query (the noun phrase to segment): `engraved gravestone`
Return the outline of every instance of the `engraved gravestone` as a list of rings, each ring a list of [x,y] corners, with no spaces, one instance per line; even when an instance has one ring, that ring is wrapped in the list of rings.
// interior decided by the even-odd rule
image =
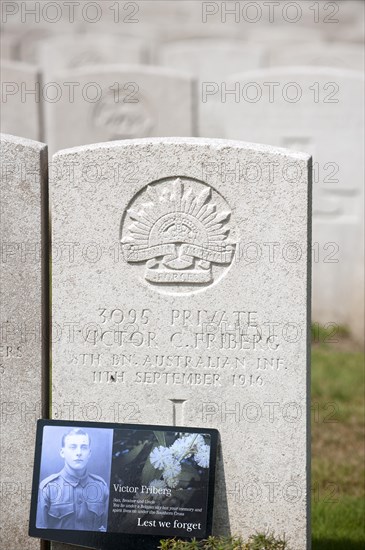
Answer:
[[[187,138],[160,138],[104,143],[61,151],[53,157],[52,194],[53,230],[53,330],[52,418],[147,423],[219,428],[222,440],[222,456],[218,468],[215,531],[250,534],[260,529],[286,534],[293,549],[305,549],[307,537],[308,428],[307,423],[309,294],[308,243],[309,234],[308,155],[271,147],[229,141]],[[272,261],[272,250],[263,244],[276,242],[281,254]],[[258,251],[262,253],[259,261],[251,260]]]
[[[37,140],[42,139],[41,122],[41,104],[42,100],[41,87],[41,78],[39,70],[34,66],[14,61],[2,61],[1,66],[1,100],[0,119],[2,132],[27,138]]]
[[[210,39],[184,40],[166,43],[160,46],[159,60],[164,65],[184,70],[194,75],[198,80],[197,94],[198,114],[198,135],[205,137],[224,137],[224,129],[221,119],[220,111],[222,106],[217,95],[214,95],[215,101],[206,102],[204,98],[205,90],[213,90],[217,88],[227,75],[237,72],[259,68],[264,65],[265,55],[265,48],[258,45],[250,45],[241,41]]]
[[[145,45],[141,39],[130,37],[122,37],[110,34],[87,35],[83,35],[64,37],[56,37],[50,38],[41,44],[39,50],[39,61],[42,68],[47,75],[52,75],[62,70],[82,68],[87,65],[96,65],[126,63],[130,64],[147,63],[147,53]]]
[[[364,269],[363,221],[364,215],[364,134],[362,124],[364,113],[364,101],[363,76],[360,72],[327,68],[292,67],[270,69],[232,76],[228,83],[229,88],[236,87],[238,101],[228,97],[224,112],[224,121],[230,138],[244,138],[256,142],[267,143],[307,152],[313,155],[313,287],[312,304],[314,321],[347,325],[358,340],[362,342],[364,329],[363,307]]]
[[[0,220],[1,234],[0,293],[0,365],[1,405],[0,428],[1,438],[0,467],[1,471],[0,532],[0,547],[9,550],[30,549],[40,549],[39,542],[28,537],[28,524],[32,477],[36,421],[45,414],[45,392],[47,388],[45,344],[46,326],[47,283],[42,272],[42,248],[47,244],[46,213],[47,181],[47,150],[44,144],[8,135],[1,134],[1,203]]]
[[[95,142],[140,137],[172,135],[190,136],[194,134],[193,119],[193,79],[189,75],[164,68],[143,66],[116,65],[100,68],[95,67],[61,73],[51,78],[61,92],[59,102],[46,102],[46,135],[51,151]],[[64,81],[70,84],[66,91]],[[69,94],[72,93],[72,102]]]

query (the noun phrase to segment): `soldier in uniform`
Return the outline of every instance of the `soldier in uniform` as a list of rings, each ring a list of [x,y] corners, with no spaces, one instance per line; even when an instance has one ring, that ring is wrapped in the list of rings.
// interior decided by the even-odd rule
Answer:
[[[89,435],[80,428],[74,428],[63,435],[60,453],[65,462],[61,471],[44,479],[40,484],[39,488],[36,527],[46,529],[61,529],[95,531],[106,531],[107,523],[109,491],[106,483],[102,477],[87,472],[87,466],[91,453],[91,441]]]

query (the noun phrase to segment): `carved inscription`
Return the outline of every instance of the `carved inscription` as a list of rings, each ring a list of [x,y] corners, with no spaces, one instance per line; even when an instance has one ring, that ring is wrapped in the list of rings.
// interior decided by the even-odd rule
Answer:
[[[294,342],[302,336],[295,325],[289,323],[267,322],[259,323],[256,311],[235,311],[191,309],[171,309],[166,312],[169,325],[162,331],[157,331],[158,320],[150,309],[126,310],[115,308],[99,308],[97,322],[93,321],[83,327],[75,322],[71,330],[69,324],[61,335],[68,343],[82,345],[76,353],[74,348],[65,349],[64,361],[73,367],[81,368],[90,372],[94,384],[166,386],[192,387],[197,386],[224,387],[228,385],[243,387],[262,387],[274,376],[294,368],[281,358],[281,346],[283,341]]]
[[[153,183],[136,195],[131,202],[121,224],[121,240],[123,252],[128,263],[142,263],[146,265],[144,276],[145,280],[155,285],[172,285],[176,291],[181,290],[181,286],[188,285],[190,289],[197,285],[204,286],[209,285],[218,277],[222,270],[231,264],[235,250],[235,243],[229,238],[230,232],[228,224],[231,214],[231,210],[225,200],[209,186],[200,181],[177,177]]]

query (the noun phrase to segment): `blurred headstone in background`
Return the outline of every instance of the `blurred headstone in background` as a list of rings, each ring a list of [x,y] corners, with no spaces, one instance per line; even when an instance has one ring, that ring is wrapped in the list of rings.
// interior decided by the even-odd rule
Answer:
[[[1,407],[1,442],[0,464],[2,493],[0,503],[1,530],[0,548],[10,550],[36,550],[40,548],[40,541],[28,537],[28,523],[32,483],[36,420],[46,414],[46,402],[44,396],[48,393],[47,326],[49,321],[48,302],[48,285],[47,214],[47,149],[44,144],[8,135],[1,134],[1,199],[0,228],[1,240],[0,285]]]
[[[202,80],[206,80],[213,77],[217,78],[221,78],[237,70],[241,71],[258,68],[264,65],[266,50],[261,47],[255,48],[245,42],[240,41],[217,39],[197,39],[195,40],[171,41],[160,46],[159,61],[162,65],[169,67],[173,67],[190,72]]]
[[[365,20],[364,19],[364,2],[361,0],[338,0],[335,2],[317,2],[313,5],[315,15],[313,18],[312,26],[316,25],[315,21],[319,18],[320,21],[323,21],[322,26],[324,37],[329,41],[337,42],[342,40],[363,45],[364,41]],[[307,3],[304,0],[304,5]]]
[[[83,34],[85,35],[65,36],[61,36],[47,39],[39,45],[39,50],[38,57],[40,65],[47,76],[57,73],[62,70],[83,68],[85,66],[91,65],[120,64],[124,63],[131,64],[148,63],[147,47],[141,39],[133,37],[120,37],[116,35],[101,35]]]
[[[258,27],[251,27],[247,29],[245,39],[246,37],[247,42],[252,43],[265,45],[270,50],[272,47],[281,49],[284,51],[294,45],[302,43],[314,43],[316,44],[324,42],[324,37],[321,28],[307,28],[300,26],[293,25],[288,27],[277,25],[273,27],[262,25]]]
[[[36,140],[43,139],[42,132],[42,87],[40,71],[34,66],[19,62],[7,60],[1,62],[1,95],[0,99],[1,103],[1,132]]]
[[[315,44],[301,43],[299,44],[292,44],[290,48],[274,47],[270,49],[269,62],[269,66],[287,66],[298,65],[332,67],[342,68],[356,70],[360,71],[364,69],[364,48],[360,45],[356,44],[340,43],[333,44],[323,43]]]
[[[0,36],[0,54],[1,60],[17,60],[17,51],[18,35],[14,32],[10,32],[6,33],[1,31]]]
[[[197,94],[198,114],[198,135],[204,137],[224,137],[224,129],[220,116],[221,104],[220,97],[215,94],[208,103],[204,98],[205,90],[213,90],[218,88],[226,76],[234,72],[239,72],[262,67],[265,63],[266,48],[239,41],[214,39],[197,39],[195,40],[184,40],[173,42],[168,42],[160,46],[159,59],[162,64],[167,67],[173,67],[187,71],[194,75],[198,80]]]
[[[32,64],[39,64],[39,59],[38,54],[39,44],[48,38],[51,38],[55,34],[52,29],[46,28],[36,28],[38,27],[27,30],[23,30],[19,37],[17,48],[17,54],[18,60],[24,62]],[[65,35],[70,34],[66,32]]]
[[[51,77],[54,90],[60,94],[58,101],[46,101],[46,137],[51,153],[61,149],[91,143],[140,137],[156,137],[168,135],[185,136],[193,136],[195,132],[194,127],[194,80],[190,75],[164,68],[139,65],[112,65],[100,67],[88,67],[82,70],[77,70],[60,73]]]
[[[299,151],[306,151],[313,155],[313,273],[312,314],[314,320],[323,323],[333,322],[348,326],[359,341],[363,338],[364,238],[363,228],[364,208],[364,135],[363,131],[364,109],[364,78],[360,72],[326,68],[291,67],[269,69],[231,76],[227,84],[228,88],[236,90],[236,97],[227,97],[223,119],[226,126],[227,137],[275,145]]]

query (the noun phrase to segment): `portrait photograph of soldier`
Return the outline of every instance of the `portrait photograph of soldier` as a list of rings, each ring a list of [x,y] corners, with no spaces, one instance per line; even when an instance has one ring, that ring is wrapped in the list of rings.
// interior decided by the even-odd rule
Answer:
[[[43,433],[41,461],[37,508],[36,527],[42,529],[92,531],[107,532],[110,475],[113,438],[113,430],[108,429],[84,428],[69,426],[45,426]]]

